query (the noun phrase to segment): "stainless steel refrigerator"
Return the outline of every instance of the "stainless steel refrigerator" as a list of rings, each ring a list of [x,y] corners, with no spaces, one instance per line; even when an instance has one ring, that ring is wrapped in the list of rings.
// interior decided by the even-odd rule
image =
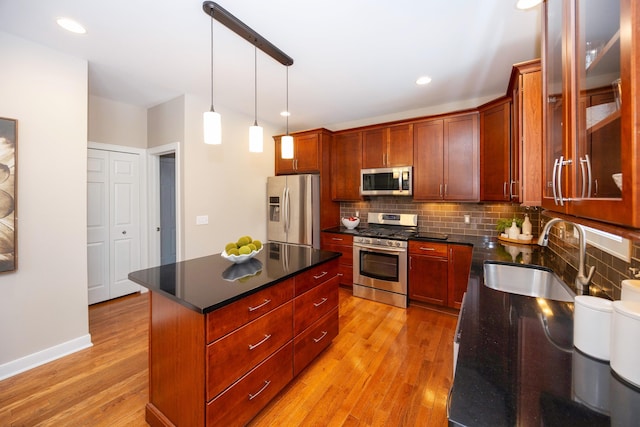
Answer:
[[[320,248],[320,176],[315,174],[307,174],[303,175],[288,175],[269,177],[267,183],[268,218],[267,231],[267,237],[269,241],[290,243]]]

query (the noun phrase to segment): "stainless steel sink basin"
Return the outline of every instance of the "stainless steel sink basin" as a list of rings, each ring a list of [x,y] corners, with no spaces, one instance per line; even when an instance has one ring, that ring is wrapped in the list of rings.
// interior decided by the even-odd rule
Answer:
[[[516,294],[560,301],[573,302],[576,294],[561,280],[550,270],[543,267],[533,266],[521,266],[489,262],[485,262],[484,267],[484,282],[485,286],[501,291]]]

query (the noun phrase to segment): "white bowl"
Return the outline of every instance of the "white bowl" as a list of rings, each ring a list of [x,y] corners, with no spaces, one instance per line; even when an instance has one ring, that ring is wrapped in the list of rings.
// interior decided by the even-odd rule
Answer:
[[[359,225],[360,221],[360,220],[358,217],[356,220],[352,221],[347,218],[342,218],[341,220],[344,226],[348,229],[354,229]]]
[[[617,173],[612,175],[612,179],[613,179],[617,187],[622,191],[622,173]]]
[[[237,264],[243,263],[249,260],[262,251],[262,250],[264,246],[263,246],[258,250],[253,251],[249,254],[237,255],[228,255],[226,251],[226,250],[221,253],[221,256],[225,259]]]
[[[525,241],[533,239],[531,234],[519,234],[518,236],[518,240],[522,240]]]

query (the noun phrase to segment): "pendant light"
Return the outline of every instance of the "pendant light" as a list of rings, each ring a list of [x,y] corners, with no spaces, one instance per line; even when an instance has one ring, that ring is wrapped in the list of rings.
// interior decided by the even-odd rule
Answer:
[[[263,128],[257,124],[257,47],[254,47],[254,81],[255,95],[254,106],[255,110],[254,123],[249,129],[249,152],[263,152]]]
[[[294,138],[289,135],[289,128],[288,123],[290,114],[288,102],[289,98],[289,66],[286,66],[286,111],[283,113],[286,117],[286,135],[281,138],[281,159],[294,159]]]
[[[214,72],[213,47],[213,18],[211,18],[211,47],[210,51],[211,61],[211,104],[210,111],[205,112],[203,115],[203,120],[204,140],[205,144],[216,145],[221,145],[221,115],[214,110],[213,102]]]

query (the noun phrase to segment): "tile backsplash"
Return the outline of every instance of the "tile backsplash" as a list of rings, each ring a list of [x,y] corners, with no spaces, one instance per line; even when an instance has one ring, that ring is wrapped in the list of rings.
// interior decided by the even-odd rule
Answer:
[[[341,216],[355,215],[357,211],[361,219],[361,224],[366,225],[367,212],[404,213],[418,214],[418,225],[421,232],[428,232],[480,236],[497,236],[496,225],[497,220],[503,218],[523,217],[528,214],[533,225],[532,234],[539,235],[541,221],[550,219],[542,214],[540,208],[523,207],[518,204],[502,203],[431,203],[415,202],[411,198],[393,197],[377,197],[363,202],[342,202],[340,208]],[[631,255],[631,262],[624,261],[598,248],[588,245],[586,267],[594,265],[597,269],[591,283],[612,299],[620,299],[622,279],[633,278],[630,268],[637,268],[640,272],[640,242],[632,242]],[[561,232],[557,225],[552,228],[549,245],[549,249],[576,271],[578,266],[578,243],[571,233]],[[470,223],[466,225],[464,215],[469,215]]]

